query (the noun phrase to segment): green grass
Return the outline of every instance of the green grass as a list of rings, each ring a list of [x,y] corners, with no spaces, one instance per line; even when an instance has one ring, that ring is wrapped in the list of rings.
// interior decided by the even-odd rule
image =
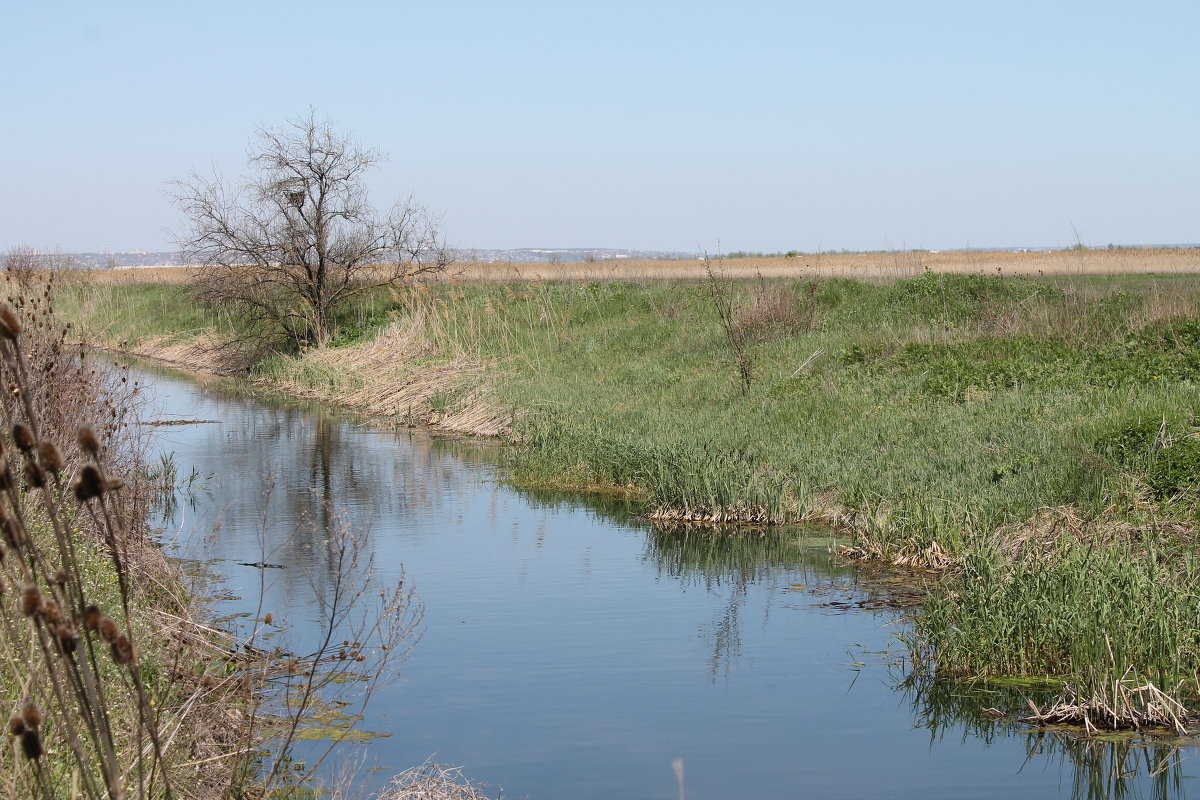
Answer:
[[[960,677],[985,677],[1001,675],[1082,675],[1094,667],[1105,666],[1136,681],[1150,681],[1165,690],[1184,678],[1191,682],[1200,666],[1200,632],[1194,622],[1200,615],[1200,567],[1194,554],[1124,542],[1112,545],[1060,544],[1050,554],[1004,560],[985,548],[965,553],[953,580],[941,583],[918,618],[909,642],[915,651],[925,654],[939,674]]]
[[[410,321],[417,306],[433,349],[421,357],[435,363],[466,354],[490,363],[495,401],[516,413],[512,470],[516,480],[538,485],[622,487],[644,498],[648,509],[686,510],[690,515],[791,522],[838,505],[857,513],[860,528],[897,549],[937,542],[954,549],[1003,525],[1025,521],[1043,506],[1071,505],[1090,515],[1106,512],[1140,519],[1148,494],[1156,507],[1184,513],[1195,506],[1189,469],[1200,457],[1200,391],[1200,283],[1188,277],[1077,278],[1049,280],[931,274],[881,284],[835,279],[737,287],[739,304],[746,313],[754,377],[745,396],[703,283],[583,283],[441,286],[414,300],[394,292],[379,292],[345,315],[335,346],[365,342],[391,320]],[[84,325],[114,341],[185,333],[221,323],[188,300],[184,289],[158,286],[86,287],[78,308],[100,309]],[[336,368],[323,363],[305,370],[270,357],[256,369],[262,377],[340,386]],[[1166,423],[1163,437],[1113,444],[1124,428],[1138,425],[1143,439]],[[765,298],[784,310],[767,320],[753,317]]]
[[[220,335],[230,335],[236,328],[228,317],[215,313],[196,302],[185,286],[154,284],[111,285],[80,282],[61,288],[55,297],[61,316],[94,340],[113,345],[124,342],[136,345],[151,339],[166,337],[182,339],[214,330]]]
[[[1187,323],[1138,322],[1149,296],[1121,297],[1126,309],[1118,322],[1107,308],[1058,287],[1014,279],[927,277],[881,285],[825,280],[812,298],[817,310],[809,330],[752,344],[755,379],[743,397],[714,315],[697,285],[588,284],[514,288],[469,287],[448,303],[433,335],[446,351],[471,351],[497,364],[497,396],[517,411],[515,469],[518,480],[635,486],[653,507],[687,509],[698,515],[762,516],[778,522],[798,519],[835,496],[841,504],[861,512],[896,541],[955,543],[1029,517],[1041,506],[1070,504],[1096,514],[1118,500],[1126,505],[1143,475],[1127,473],[1132,464],[1110,459],[1097,430],[1135,413],[1143,418],[1169,417],[1185,430],[1200,411],[1200,394],[1193,380],[1200,367]],[[994,320],[1002,315],[1018,327],[1015,333],[999,334]],[[1099,332],[1086,338],[1048,334],[1056,328]]]
[[[546,487],[607,487],[639,500],[642,510],[698,518],[784,522],[835,517],[880,556],[918,557],[934,544],[957,560],[915,622],[910,642],[941,674],[1078,676],[1088,667],[1133,671],[1165,686],[1200,670],[1200,642],[1190,629],[1200,611],[1200,573],[1194,565],[1190,541],[1200,509],[1200,280],[1190,276],[1129,276],[1032,279],[928,274],[879,284],[842,279],[737,284],[734,316],[743,327],[753,377],[745,393],[705,283],[545,283],[444,285],[410,296],[380,292],[346,317],[336,345],[365,341],[390,321],[423,326],[430,347],[420,358],[439,364],[464,355],[489,363],[493,401],[514,413],[513,446],[506,451],[514,481]],[[1087,535],[1067,537],[1040,560],[1012,555],[1010,544],[1037,529],[1048,508],[1079,521]],[[131,294],[152,317],[159,289],[121,287],[104,291]],[[180,309],[147,326],[193,326]],[[311,380],[333,386],[338,377],[317,369]]]

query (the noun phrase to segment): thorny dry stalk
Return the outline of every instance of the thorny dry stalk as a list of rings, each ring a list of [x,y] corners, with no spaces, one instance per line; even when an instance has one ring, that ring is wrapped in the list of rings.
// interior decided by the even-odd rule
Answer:
[[[31,293],[26,280],[12,303],[0,305],[0,375],[4,386],[3,419],[11,437],[0,439],[0,500],[2,625],[7,668],[25,674],[12,676],[21,689],[20,710],[9,720],[8,733],[20,742],[20,755],[14,751],[13,774],[32,796],[53,797],[64,768],[85,797],[176,796],[165,766],[160,730],[163,708],[155,708],[145,681],[130,612],[132,593],[130,570],[131,517],[121,497],[122,480],[109,476],[110,456],[94,427],[79,427],[76,448],[67,449],[63,438],[68,401],[55,404],[57,393],[92,389],[83,363],[72,369],[64,351],[65,334],[54,336],[49,283],[41,294]],[[97,590],[82,552],[99,548],[107,552],[117,576],[119,608]],[[109,399],[110,418],[101,430],[111,438],[124,424],[122,412]],[[124,713],[129,703],[137,713]]]
[[[422,636],[424,606],[402,572],[390,589],[372,590],[373,559],[365,537],[352,531],[330,507],[325,509],[331,522],[322,532],[326,542],[325,585],[313,590],[320,617],[314,640],[307,652],[299,654],[277,649],[270,651],[259,647],[260,633],[268,625],[282,624],[262,604],[268,587],[260,586],[257,626],[242,648],[260,656],[247,664],[246,675],[251,678],[262,704],[254,706],[243,733],[245,750],[259,749],[260,769],[259,786],[276,798],[312,792],[305,784],[314,779],[323,762],[340,742],[346,741],[375,691],[396,675],[396,670]],[[325,748],[308,756],[304,769],[297,773],[292,750],[314,714],[336,707],[346,723],[327,739]],[[269,502],[264,502],[259,541],[267,558],[264,532],[271,514]],[[316,525],[311,519],[301,524]]]
[[[65,791],[87,798],[242,796],[248,783],[276,797],[307,791],[302,780],[312,776],[329,750],[351,733],[352,724],[330,739],[326,753],[310,760],[308,771],[297,777],[290,752],[312,715],[351,691],[361,707],[419,639],[424,607],[404,578],[370,602],[372,560],[362,537],[340,522],[326,530],[330,584],[317,594],[321,615],[319,641],[305,654],[259,647],[260,632],[276,620],[260,608],[259,625],[244,643],[186,618],[187,600],[143,562],[154,549],[144,538],[145,498],[136,479],[127,487],[117,474],[138,477],[136,456],[130,454],[132,404],[139,389],[123,369],[97,370],[67,350],[66,333],[55,328],[50,284],[40,293],[21,292],[25,281],[0,308],[0,418],[7,435],[0,436],[0,685],[16,692],[7,729],[13,745],[0,752],[0,768],[9,775],[12,791],[47,800]],[[173,631],[174,651],[160,654],[161,642],[142,647],[148,623]],[[213,711],[219,705],[221,733],[199,742],[195,719]],[[96,554],[111,562],[111,574],[96,574]],[[79,419],[95,424],[76,428]]]
[[[734,283],[725,273],[723,258],[718,257],[715,263],[705,252],[702,257],[707,287],[711,302],[717,313],[730,353],[733,358],[742,395],[748,394],[753,376],[753,361],[745,328],[737,324]]]

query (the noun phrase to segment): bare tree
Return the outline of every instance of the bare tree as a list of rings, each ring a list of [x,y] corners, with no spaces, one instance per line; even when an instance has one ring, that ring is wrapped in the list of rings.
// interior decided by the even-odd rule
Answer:
[[[328,121],[319,121],[313,109],[306,116],[289,121],[283,128],[260,128],[248,151],[248,164],[252,175],[231,189],[220,176],[208,178],[193,172],[187,179],[174,182],[171,194],[189,224],[176,242],[188,260],[201,266],[193,282],[202,301],[235,310],[252,332],[291,339],[295,344],[325,346],[336,333],[337,312],[351,297],[374,288],[406,282],[419,275],[444,272],[452,258],[439,229],[439,220],[410,199],[399,201],[385,214],[378,213],[368,199],[363,177],[384,158],[377,151],[364,149],[353,138],[336,133]]]
[[[4,269],[17,283],[21,290],[29,289],[35,276],[42,267],[40,255],[37,250],[26,244],[21,244],[11,248],[5,255]]]

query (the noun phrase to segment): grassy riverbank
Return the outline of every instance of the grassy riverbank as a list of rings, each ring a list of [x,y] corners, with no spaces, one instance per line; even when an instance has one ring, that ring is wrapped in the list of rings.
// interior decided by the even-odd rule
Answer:
[[[519,282],[442,285],[407,294],[381,293],[356,308],[331,350],[262,358],[252,373],[287,390],[340,400],[404,422],[416,418],[510,434],[512,475],[526,484],[598,488],[641,498],[648,513],[680,520],[830,521],[855,537],[854,553],[922,567],[949,568],[913,633],[913,648],[940,674],[968,677],[1008,674],[1084,675],[1094,668],[1171,687],[1200,670],[1200,642],[1187,631],[1200,609],[1200,582],[1192,565],[1200,465],[1200,284],[1192,275],[1012,277],[929,273],[876,283],[829,277],[774,281]],[[223,336],[234,328],[230,321],[207,318],[178,289],[149,285],[83,287],[79,296],[85,324],[96,336],[153,345],[166,336]],[[730,287],[732,331],[743,346],[744,383],[712,299]]]

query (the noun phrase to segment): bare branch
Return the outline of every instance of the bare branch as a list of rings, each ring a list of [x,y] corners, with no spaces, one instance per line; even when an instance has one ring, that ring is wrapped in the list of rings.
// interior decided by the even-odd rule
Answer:
[[[252,176],[231,190],[218,174],[210,178],[195,174],[172,184],[171,196],[188,221],[188,229],[176,242],[187,258],[203,267],[194,282],[200,300],[236,311],[251,332],[324,347],[336,333],[338,314],[350,298],[369,289],[405,283],[416,277],[442,274],[454,258],[440,230],[440,220],[408,198],[381,216],[370,203],[363,177],[383,160],[381,155],[338,133],[312,111],[282,128],[259,129],[247,155]]]

